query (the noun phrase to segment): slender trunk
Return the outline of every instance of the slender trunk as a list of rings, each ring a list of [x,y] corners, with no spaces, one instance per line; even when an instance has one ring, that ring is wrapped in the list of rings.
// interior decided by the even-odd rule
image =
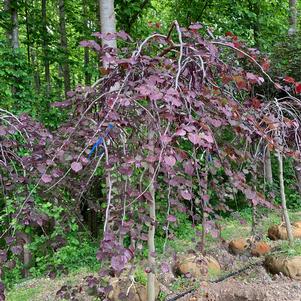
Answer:
[[[206,236],[206,222],[207,224],[206,214],[208,205],[206,199],[203,198],[201,201],[202,203],[202,227],[201,246],[201,250],[202,255],[205,255],[205,246],[206,240],[205,242]],[[209,155],[210,155],[208,151],[206,151],[205,172],[204,181],[206,184],[203,191],[203,195],[208,195],[208,177],[209,165],[208,159]]]
[[[25,15],[26,29],[27,51],[27,56],[28,62],[30,65],[31,61],[31,56],[30,52],[31,42],[30,35],[29,24],[28,7],[28,0],[25,0]]]
[[[155,272],[154,274],[155,266],[155,230],[156,212],[155,189],[153,181],[154,167],[150,165],[149,172],[149,176],[151,183],[150,187],[151,201],[149,209],[149,214],[151,221],[148,232],[148,265],[151,270],[148,274],[147,289],[147,301],[155,301]],[[155,137],[154,133],[151,129],[149,133],[150,155],[154,154],[154,137]]]
[[[85,81],[85,85],[91,85],[91,75],[89,71],[90,57],[89,49],[86,46],[84,49],[84,69]],[[84,0],[83,3],[83,9],[84,27],[84,34],[86,37],[86,33],[88,32],[88,19],[87,8],[87,4],[86,0]]]
[[[19,47],[19,32],[18,15],[16,5],[17,5],[17,1],[10,1],[11,19],[12,26],[11,31],[11,38],[12,48],[14,49],[18,49]]]
[[[59,0],[59,13],[60,33],[61,47],[63,54],[63,61],[62,65],[64,82],[64,87],[65,97],[67,97],[67,92],[71,90],[70,77],[70,70],[68,60],[68,46],[66,30],[65,9],[65,0]]]
[[[291,246],[293,243],[293,238],[292,229],[290,221],[286,204],[286,199],[284,182],[283,169],[283,158],[282,153],[278,150],[277,156],[278,154],[279,173],[280,190],[282,207],[284,219],[285,221],[286,227],[289,243]]]
[[[257,224],[258,223],[257,218],[257,208],[256,204],[252,203],[252,226],[251,231],[253,236],[254,235],[256,234]],[[257,180],[257,163],[255,163],[255,168],[254,185],[254,189],[257,190],[256,186]]]
[[[6,0],[4,3],[4,8],[5,12],[9,15],[10,19],[9,20],[9,25],[6,32],[8,43],[11,47],[13,51],[13,53],[16,53],[16,50],[19,49],[19,29],[18,18],[17,5],[17,1],[15,0]],[[18,76],[15,76],[13,82],[11,86],[11,90],[12,94],[16,97],[18,96]],[[15,72],[16,71],[18,71],[16,65],[14,65]],[[16,62],[18,60],[17,56],[16,58]],[[16,101],[16,105],[18,104]]]
[[[299,193],[301,197],[301,162],[299,162],[295,161],[295,165],[294,167],[297,180],[297,188],[299,192]]]
[[[31,266],[32,262],[32,255],[30,250],[29,249],[28,245],[29,245],[31,241],[31,237],[27,234],[24,234],[25,243],[23,246],[23,259],[24,269],[23,273],[24,277],[28,277],[29,275],[29,270]]]
[[[297,0],[289,0],[289,29],[288,34],[290,35],[294,35],[297,31]]]
[[[40,78],[39,67],[36,55],[36,53],[35,49],[32,49],[31,52],[31,59],[32,65],[34,69],[34,83],[35,89],[38,94],[40,93]]]
[[[4,4],[3,8],[5,19],[6,22],[9,23],[9,24],[6,29],[6,34],[7,42],[8,46],[11,42],[11,25],[9,20],[8,22],[8,16],[10,16],[10,0],[4,0]]]
[[[271,154],[269,148],[267,147],[264,160],[264,166],[265,178],[266,182],[270,187],[273,183],[272,164],[271,161]]]
[[[85,72],[84,70],[85,76],[85,85],[91,85],[91,75],[89,71],[89,67],[90,59],[89,49],[87,48],[85,48],[84,51],[84,68]]]
[[[107,35],[109,33],[115,33],[116,31],[116,24],[115,15],[114,4],[114,0],[100,0],[100,13],[101,31],[103,35]],[[106,45],[111,48],[116,49],[117,47],[116,39],[108,40],[104,40],[103,38],[102,42],[102,46]]]
[[[255,22],[253,23],[253,27],[254,39],[255,45],[259,50],[260,48],[260,13],[260,2],[256,1],[254,4],[253,10],[256,16]]]
[[[42,0],[42,44],[44,60],[45,75],[46,85],[46,89],[45,93],[48,98],[50,96],[51,86],[50,68],[49,59],[49,53],[48,40],[47,21],[46,10],[47,12],[46,4],[47,6],[47,0]]]

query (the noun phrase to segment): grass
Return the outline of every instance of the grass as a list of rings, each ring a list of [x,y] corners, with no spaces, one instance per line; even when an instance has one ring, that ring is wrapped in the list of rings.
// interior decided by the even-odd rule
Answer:
[[[66,276],[62,276],[58,277],[54,280],[47,278],[40,278],[27,280],[16,285],[15,285],[13,289],[8,292],[7,297],[7,301],[52,301],[57,300],[56,296],[56,292],[64,285],[77,285],[84,284],[85,282],[84,278],[89,275],[93,274],[92,272],[86,269],[80,269],[79,271],[73,272]],[[87,295],[83,295],[83,299],[78,299],[80,300],[91,301],[95,299]]]

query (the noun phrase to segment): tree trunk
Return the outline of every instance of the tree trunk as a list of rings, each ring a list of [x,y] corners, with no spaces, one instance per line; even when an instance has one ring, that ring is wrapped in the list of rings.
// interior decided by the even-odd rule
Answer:
[[[283,158],[282,154],[278,149],[277,156],[278,154],[279,173],[280,190],[282,206],[283,213],[286,226],[287,233],[289,241],[289,244],[291,245],[293,244],[293,240],[292,229],[289,217],[288,212],[286,205],[286,199],[284,182],[283,169]]]
[[[46,6],[47,4],[46,0],[42,0],[42,46],[43,50],[45,74],[46,86],[46,88],[45,93],[48,98],[50,96],[51,88],[50,65],[49,62],[49,54],[48,39],[47,22],[47,18],[46,14],[47,10]]]
[[[11,20],[6,20],[10,23],[9,24],[6,31],[7,39],[13,50],[14,49],[18,49],[19,47],[19,29],[18,18],[17,5],[17,1],[15,0],[5,0],[4,3],[4,12],[6,12],[10,19]]]
[[[29,270],[32,264],[32,256],[31,251],[30,251],[28,246],[31,242],[31,237],[27,234],[24,233],[24,239],[25,239],[23,247],[23,262],[24,266],[23,275],[24,277],[28,277],[29,275]]]
[[[37,57],[36,58],[36,53],[35,49],[32,49],[31,52],[31,59],[32,65],[34,69],[34,83],[35,89],[38,95],[39,93],[40,95],[40,86],[41,82],[39,68]]]
[[[11,19],[12,26],[11,31],[11,38],[12,48],[14,49],[18,49],[19,47],[19,27],[18,20],[17,5],[17,1],[12,1],[12,0],[10,1]]]
[[[207,211],[208,205],[206,200],[204,199],[201,200],[202,204],[202,226],[201,243],[201,247],[200,252],[201,250],[202,255],[205,255],[205,248],[206,240],[205,242],[206,236],[206,228],[207,220],[206,215],[207,217]],[[204,173],[205,173],[204,177],[204,181],[206,184],[206,185],[203,190],[203,195],[208,195],[208,179],[209,165],[209,161],[208,159],[210,154],[207,150],[206,152],[205,169]]]
[[[63,53],[63,61],[62,65],[64,82],[64,87],[65,97],[67,97],[67,92],[71,90],[70,77],[70,70],[68,60],[68,46],[66,30],[65,9],[65,0],[59,0],[59,13],[60,33],[61,49]]]
[[[10,0],[4,0],[3,10],[5,19],[5,23],[6,22],[10,24],[10,21],[8,21],[8,16],[10,16]],[[7,26],[6,31],[7,44],[9,45],[11,44],[10,40],[11,42],[10,31],[11,31],[10,29],[11,25]]]
[[[289,29],[288,34],[290,35],[294,35],[297,31],[297,0],[289,0]]]
[[[28,0],[25,0],[25,14],[26,30],[26,38],[27,50],[27,54],[28,64],[32,63],[31,62],[31,56],[30,52],[31,44],[30,31],[28,9]]]
[[[114,6],[114,0],[100,0],[99,6],[100,8],[100,13],[101,31],[103,35],[105,35],[109,33],[115,33],[116,31],[116,24]],[[108,40],[104,40],[103,38],[102,42],[102,46],[106,45],[111,48],[116,49],[117,47],[116,39]]]
[[[154,184],[155,183],[151,182],[150,188],[151,200],[152,200],[149,206],[149,215],[152,222],[150,223],[148,233],[148,265],[151,270],[148,274],[147,289],[147,301],[155,301],[155,244],[155,230],[156,212],[155,189]],[[149,137],[150,151],[151,156],[154,152],[154,136],[155,138],[154,132],[150,129],[148,139]],[[150,165],[149,171],[149,175],[150,181],[152,181],[154,172],[154,167]]]
[[[271,154],[269,148],[267,147],[264,160],[264,166],[265,178],[266,182],[270,187],[273,183],[272,164],[271,161]]]
[[[297,180],[297,188],[299,192],[299,193],[301,197],[301,162],[299,162],[295,161],[295,165],[294,167]]]
[[[86,46],[84,49],[84,69],[85,81],[85,85],[91,85],[91,75],[89,71],[90,57],[89,49]],[[84,0],[83,3],[83,9],[84,27],[84,38],[85,38],[88,31],[88,17],[87,8],[87,4],[86,0]]]
[[[255,45],[259,50],[260,48],[260,17],[261,11],[260,2],[256,1],[255,1],[251,7],[251,11],[256,15],[256,17],[253,23],[253,32]]]
[[[252,202],[252,224],[251,231],[252,235],[255,235],[256,233],[258,221],[257,219],[258,211],[257,213],[257,208],[256,204]],[[253,181],[254,189],[257,190],[256,183],[257,185],[257,164],[255,161],[255,173]]]

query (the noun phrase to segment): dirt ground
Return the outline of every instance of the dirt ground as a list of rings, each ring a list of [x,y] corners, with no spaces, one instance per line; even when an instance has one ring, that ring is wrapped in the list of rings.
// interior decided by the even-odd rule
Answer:
[[[253,301],[283,301],[287,300],[292,301],[301,301],[301,282],[292,280],[286,277],[280,276],[276,276],[272,278],[268,275],[266,273],[262,267],[259,267],[260,272],[263,278],[259,278],[255,281],[243,281],[232,278],[220,283],[210,284],[204,284],[204,287],[197,292],[178,299],[180,301]]]
[[[282,275],[270,275],[263,266],[259,265],[251,268],[244,272],[229,278],[219,283],[200,282],[200,288],[198,290],[179,299],[179,301],[287,301],[301,301],[301,281],[293,280]],[[237,270],[250,263],[250,258],[246,258],[242,256],[234,256],[230,254],[225,250],[219,250],[217,253],[215,250],[215,256],[219,261],[226,273]],[[172,294],[168,296],[167,300],[171,299],[177,294]]]

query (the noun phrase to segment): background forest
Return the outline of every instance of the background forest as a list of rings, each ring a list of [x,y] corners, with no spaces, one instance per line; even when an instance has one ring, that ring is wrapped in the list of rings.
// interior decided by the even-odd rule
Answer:
[[[301,207],[300,113],[301,71],[300,1],[292,0],[115,0],[116,32],[113,38],[101,36],[101,1],[83,0],[0,0],[0,295],[0,300],[5,300],[4,289],[10,290],[23,280],[48,276],[52,278],[85,268],[91,273],[100,272],[101,277],[86,276],[90,294],[102,301],[108,294],[103,280],[107,274],[119,276],[131,260],[135,262],[137,282],[154,284],[155,270],[170,271],[165,259],[174,252],[185,251],[186,244],[204,254],[207,246],[215,239],[222,241],[220,223],[250,223],[252,234],[258,233],[263,217],[287,222]],[[58,287],[58,297],[73,300],[81,292],[81,288]],[[118,50],[104,50],[103,44],[117,37]],[[8,300],[39,300],[15,295]],[[293,230],[287,227],[288,239],[292,248]],[[160,268],[156,265],[156,255],[160,258]],[[152,293],[148,291],[148,301],[153,301]],[[173,291],[183,288],[178,282]],[[160,293],[161,301],[167,295]]]

